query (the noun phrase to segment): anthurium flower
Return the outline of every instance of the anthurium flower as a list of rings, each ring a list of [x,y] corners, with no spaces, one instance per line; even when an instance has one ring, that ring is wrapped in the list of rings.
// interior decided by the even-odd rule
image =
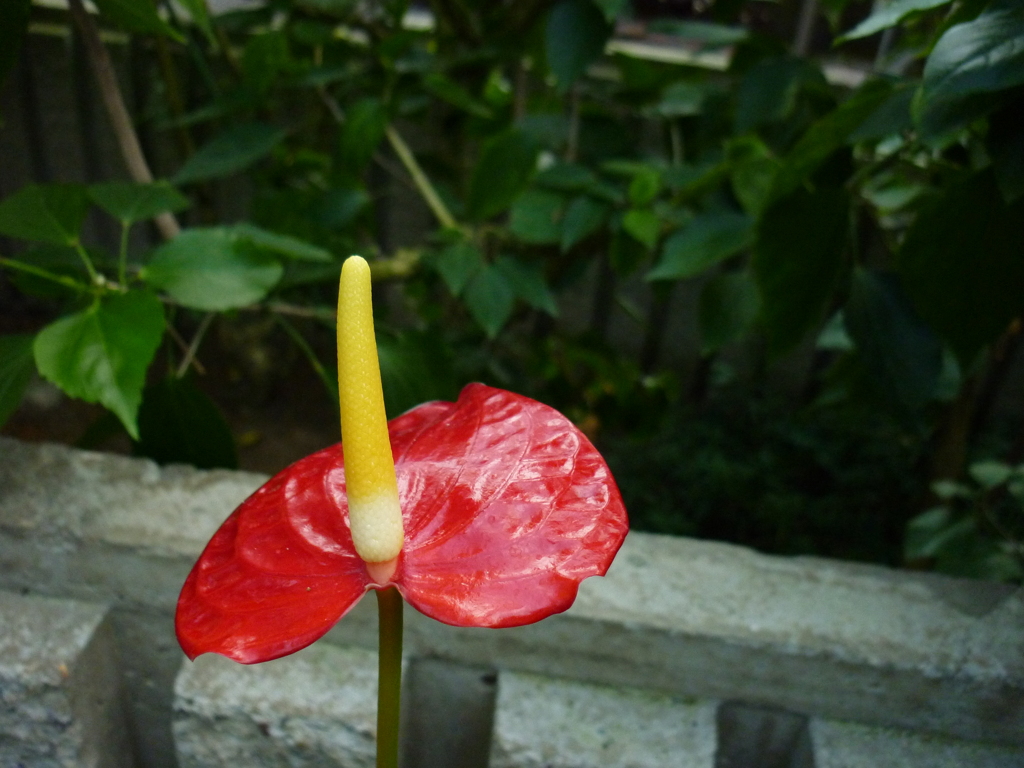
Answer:
[[[455,626],[504,627],[528,624],[569,608],[584,577],[605,574],[629,527],[621,498],[607,465],[585,436],[559,412],[527,397],[475,383],[465,387],[457,402],[428,402],[391,421],[388,426],[406,538],[389,583],[377,584],[353,544],[349,525],[342,445],[336,445],[305,457],[272,478],[233,513],[212,538],[184,584],[177,607],[176,628],[180,644],[190,658],[213,651],[247,664],[265,661],[297,651],[324,635],[369,589],[394,585],[410,605],[431,618]]]
[[[176,629],[180,645],[190,658],[212,651],[244,663],[262,662],[297,651],[324,635],[369,589],[397,590],[406,601],[428,617],[456,626],[507,627],[531,623],[570,607],[584,578],[605,573],[629,528],[622,500],[607,465],[585,436],[560,413],[532,399],[480,384],[467,385],[456,402],[428,402],[386,423],[374,342],[369,269],[365,261],[354,256],[344,263],[339,293],[339,375],[343,439],[350,442],[348,464],[341,444],[313,453],[275,476],[239,506],[211,539],[183,586],[177,606]],[[400,623],[389,630],[400,650]]]

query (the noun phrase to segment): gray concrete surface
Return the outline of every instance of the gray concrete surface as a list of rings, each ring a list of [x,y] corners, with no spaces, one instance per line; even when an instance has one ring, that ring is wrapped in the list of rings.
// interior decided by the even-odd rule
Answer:
[[[255,768],[372,768],[375,761],[377,655],[365,650],[317,644],[286,658],[248,667],[211,654],[184,664],[175,684],[174,738],[181,768],[217,768],[233,765]]]
[[[75,601],[19,595],[0,591],[0,767],[18,768],[129,768],[133,765],[122,709],[120,680],[114,652],[113,639],[103,606]]]
[[[924,731],[973,740],[1024,745],[1024,590],[1007,586],[810,558],[769,557],[732,545],[631,533],[606,578],[584,581],[574,608],[533,626],[505,630],[456,629],[407,611],[407,654],[495,670],[546,674],[594,683],[656,689],[673,696],[741,702],[816,717]],[[136,750],[146,768],[174,768],[171,728],[172,681],[180,663],[171,617],[181,583],[209,536],[238,503],[264,480],[259,475],[158,467],[146,461],[0,439],[0,588],[109,603],[130,698]],[[372,601],[363,601],[326,637],[329,643],[375,648],[376,619]]]
[[[599,766],[622,768],[714,768],[716,751],[715,702],[681,700],[667,695],[626,688],[593,685],[529,674],[502,672],[499,676],[491,751],[490,768],[592,768]]]
[[[954,740],[938,736],[863,725],[814,719],[809,723],[815,768],[1024,768],[1024,751],[1019,748]]]

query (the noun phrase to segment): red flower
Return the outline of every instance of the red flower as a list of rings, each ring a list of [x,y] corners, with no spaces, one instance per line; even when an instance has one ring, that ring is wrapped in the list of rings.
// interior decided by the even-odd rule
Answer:
[[[375,584],[353,546],[349,527],[341,445],[335,445],[304,458],[272,478],[235,510],[212,538],[184,584],[177,606],[176,633],[189,658],[213,651],[247,664],[265,661],[295,652],[323,636],[371,587],[396,586],[407,602],[425,615],[455,626],[504,627],[529,624],[570,607],[584,578],[605,573],[629,528],[620,494],[604,461],[585,436],[558,412],[527,397],[477,384],[466,386],[456,403],[434,402],[422,405],[388,423],[405,531],[405,543],[389,584]]]

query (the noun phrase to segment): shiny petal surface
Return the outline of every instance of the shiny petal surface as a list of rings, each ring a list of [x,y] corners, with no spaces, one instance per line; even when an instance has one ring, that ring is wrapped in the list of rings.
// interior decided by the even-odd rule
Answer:
[[[570,607],[583,578],[605,573],[626,534],[628,524],[621,498],[607,465],[585,436],[558,412],[538,402],[510,392],[475,384],[466,387],[455,404],[431,404],[392,421],[392,442],[406,527],[406,544],[395,582],[409,603],[423,613],[442,622],[460,626],[505,627],[531,623]]]
[[[207,652],[216,652],[243,663],[253,663],[281,657],[307,646],[327,632],[362,596],[370,583],[364,563],[356,554],[349,534],[343,491],[339,498],[335,491],[343,472],[340,446],[336,445],[304,458],[272,478],[232,513],[208,544],[187,579],[179,597],[175,623],[179,642],[190,659]]]
[[[606,464],[586,438],[559,412],[520,395],[475,384],[464,389],[457,403],[427,402],[389,423],[407,540],[392,580],[410,604],[433,619],[459,626],[503,627],[530,623],[570,607],[582,578],[605,573],[629,528],[622,501]],[[355,554],[348,528],[342,450],[336,445],[307,457],[278,474],[237,509],[210,542],[183,586],[175,622],[180,643],[190,657],[214,651],[245,663],[269,660],[301,649],[327,632],[373,584],[361,559]]]

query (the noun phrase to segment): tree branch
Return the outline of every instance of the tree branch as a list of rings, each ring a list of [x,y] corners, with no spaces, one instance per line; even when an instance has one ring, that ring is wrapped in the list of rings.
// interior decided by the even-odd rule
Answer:
[[[80,34],[119,147],[131,178],[137,183],[149,183],[153,181],[153,176],[144,156],[133,124],[123,99],[112,62],[108,52],[101,41],[98,28],[80,0],[68,0],[72,18]],[[165,239],[173,239],[180,231],[180,226],[172,213],[164,213],[155,217],[156,224]]]

